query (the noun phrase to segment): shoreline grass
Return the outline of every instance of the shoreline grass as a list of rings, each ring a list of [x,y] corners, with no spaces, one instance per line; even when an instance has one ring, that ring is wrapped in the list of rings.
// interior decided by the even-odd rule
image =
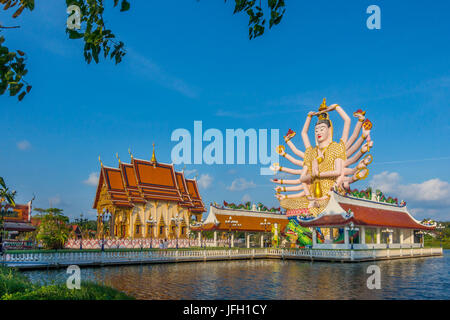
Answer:
[[[32,283],[27,277],[16,270],[8,267],[0,266],[0,300],[134,300],[134,298],[120,291],[110,287],[101,285],[91,282],[81,282],[80,289],[68,289],[65,283],[61,284],[40,285]]]

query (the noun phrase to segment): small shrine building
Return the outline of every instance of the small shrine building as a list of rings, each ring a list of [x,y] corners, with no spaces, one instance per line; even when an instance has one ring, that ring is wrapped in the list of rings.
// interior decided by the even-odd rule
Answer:
[[[247,208],[243,205],[237,206],[224,202],[223,207],[216,204],[211,204],[209,210],[208,215],[204,222],[193,227],[192,230],[198,233],[197,237],[201,239],[201,235],[202,231],[213,231],[214,238],[214,246],[218,246],[219,241],[225,239],[225,244],[234,247],[235,241],[234,237],[236,232],[245,232],[245,245],[249,249],[252,236],[257,236],[259,241],[259,246],[263,247],[265,241],[272,240],[274,233],[278,233],[279,238],[284,231],[289,221],[286,216],[279,210],[274,209],[270,210],[261,205],[253,204],[252,208]]]

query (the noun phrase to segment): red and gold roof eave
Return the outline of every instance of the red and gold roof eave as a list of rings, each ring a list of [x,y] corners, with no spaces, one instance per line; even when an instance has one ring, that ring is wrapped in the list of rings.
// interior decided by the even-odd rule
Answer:
[[[106,167],[102,165],[98,184],[94,201],[93,208],[96,209],[99,198],[103,185],[106,185],[108,193],[111,197],[114,205],[132,207],[136,203],[144,203],[148,200],[157,200],[176,201],[181,206],[187,208],[195,213],[202,213],[206,211],[198,191],[198,187],[195,180],[190,180],[197,196],[192,197],[189,191],[186,180],[183,173],[175,172],[173,164],[167,164],[138,159],[133,158],[131,163],[120,163],[118,168]],[[140,183],[140,179],[138,169],[139,165],[151,166],[169,169],[173,184],[173,186],[143,183]],[[120,172],[121,180],[123,185],[123,189],[117,189],[111,188],[108,175],[109,171]],[[177,177],[180,173],[182,177],[182,186],[179,185]],[[135,175],[132,177],[127,177],[131,172]],[[132,185],[131,181],[135,180],[136,184]]]
[[[337,203],[343,212],[352,212],[348,215],[338,214],[322,214],[311,220],[300,220],[299,223],[305,227],[322,227],[345,226],[351,223],[355,225],[371,227],[411,229],[418,230],[434,230],[435,226],[426,226],[417,221],[409,214],[405,208],[383,203],[341,196],[332,195],[337,199]],[[325,207],[325,212],[328,210]]]

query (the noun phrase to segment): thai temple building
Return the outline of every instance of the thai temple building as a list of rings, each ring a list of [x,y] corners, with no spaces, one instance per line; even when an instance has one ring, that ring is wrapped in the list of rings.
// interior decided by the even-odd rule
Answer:
[[[208,216],[202,224],[198,224],[191,229],[198,232],[200,239],[202,231],[213,231],[214,246],[218,246],[219,241],[234,248],[235,242],[235,232],[245,232],[245,246],[250,249],[250,243],[257,243],[257,246],[264,247],[265,245],[274,246],[278,246],[278,242],[281,238],[288,223],[288,217],[278,208],[267,208],[260,203],[251,205],[249,202],[245,204],[236,205],[232,203],[230,204],[224,201],[223,207],[215,203],[210,205]]]
[[[191,221],[201,221],[201,217],[205,210],[202,199],[199,193],[196,180],[186,179],[183,172],[176,172],[173,165],[157,162],[154,149],[151,161],[133,158],[131,154],[131,163],[124,163],[119,160],[119,168],[107,167],[100,161],[101,167],[97,189],[93,207],[98,213],[97,223],[100,237],[106,237],[118,239],[139,239],[143,238],[160,239],[184,239],[189,237]]]
[[[17,238],[20,234],[34,231],[36,228],[32,225],[31,220],[31,201],[27,204],[17,204],[13,207],[8,205],[4,207],[3,218],[4,216],[4,230],[8,232],[8,236],[13,239]]]

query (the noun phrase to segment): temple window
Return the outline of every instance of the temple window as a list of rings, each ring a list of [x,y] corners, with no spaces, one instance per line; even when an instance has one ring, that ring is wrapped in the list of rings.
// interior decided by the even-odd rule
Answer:
[[[135,233],[138,234],[140,233],[140,225],[136,225],[135,229]]]
[[[164,227],[162,226],[160,226],[159,229],[159,235],[163,235],[164,231]]]
[[[394,229],[393,232],[393,243],[400,243],[400,229]]]
[[[181,230],[181,234],[184,235],[185,233],[185,227],[183,226]]]
[[[366,244],[376,244],[377,242],[377,230],[374,228],[366,228],[365,233],[365,240]]]

